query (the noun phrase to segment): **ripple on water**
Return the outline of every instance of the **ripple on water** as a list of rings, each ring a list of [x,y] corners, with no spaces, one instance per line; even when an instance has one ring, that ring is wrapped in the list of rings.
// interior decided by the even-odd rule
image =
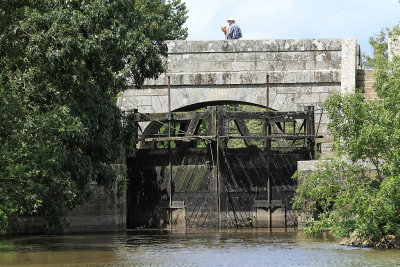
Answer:
[[[154,231],[138,231],[118,234],[48,236],[35,236],[8,238],[0,240],[0,266],[15,265],[25,266],[44,265],[71,265],[84,266],[91,264],[98,266],[241,266],[400,266],[400,252],[395,250],[380,250],[340,246],[332,239],[326,237],[316,238],[307,236],[300,232],[273,232],[256,230],[218,231],[213,230],[197,231],[182,232]]]

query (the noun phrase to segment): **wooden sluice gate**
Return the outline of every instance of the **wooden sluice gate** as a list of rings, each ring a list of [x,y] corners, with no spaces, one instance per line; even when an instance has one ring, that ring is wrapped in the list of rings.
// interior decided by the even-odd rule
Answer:
[[[307,107],[301,112],[253,111],[240,111],[230,110],[225,106],[211,106],[201,111],[158,113],[144,113],[133,112],[134,120],[137,124],[145,122],[149,123],[145,131],[138,136],[138,149],[134,158],[128,159],[128,227],[290,227],[296,226],[296,217],[291,208],[291,201],[296,188],[296,182],[291,178],[297,168],[297,161],[313,159],[315,152],[315,139],[321,137],[316,135],[314,124],[314,107]],[[255,134],[253,127],[261,130]]]

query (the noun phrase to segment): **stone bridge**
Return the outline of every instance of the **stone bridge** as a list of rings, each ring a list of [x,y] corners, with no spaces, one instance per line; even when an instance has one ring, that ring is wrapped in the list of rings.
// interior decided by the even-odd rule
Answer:
[[[360,50],[355,38],[336,38],[332,39],[295,39],[249,40],[200,41],[168,41],[167,71],[155,80],[147,80],[142,89],[138,90],[131,84],[118,100],[118,104],[122,110],[138,109],[139,112],[147,113],[158,112],[168,112],[168,101],[167,76],[171,78],[171,110],[191,110],[204,106],[217,103],[243,103],[261,106],[267,106],[266,75],[270,76],[270,107],[275,110],[282,111],[303,111],[305,106],[315,105],[315,116],[318,127],[319,133],[325,136],[321,146],[323,155],[329,155],[331,139],[327,130],[327,118],[323,110],[323,103],[330,94],[337,93],[347,94],[354,91],[360,59]]]
[[[337,93],[347,94],[354,91],[357,79],[359,87],[370,87],[373,82],[373,75],[371,71],[358,70],[360,58],[359,48],[355,38],[340,38],[336,39],[314,39],[254,40],[202,41],[168,41],[169,54],[167,60],[167,71],[156,80],[148,80],[140,91],[132,85],[118,98],[118,105],[123,110],[137,109],[141,113],[168,112],[167,77],[171,76],[171,110],[193,110],[199,107],[221,103],[243,103],[261,106],[267,106],[266,74],[270,76],[270,108],[279,111],[303,111],[305,106],[315,105],[315,123],[321,122],[318,134],[324,135],[322,146],[323,155],[328,155],[330,150],[329,146],[331,139],[326,127],[327,118],[323,108],[323,103],[330,94]],[[118,196],[116,187],[108,191],[96,185],[93,199],[85,205],[65,214],[66,219],[70,226],[69,232],[117,231],[126,229],[127,207],[126,196]],[[43,227],[44,222],[42,217],[29,217],[18,223],[15,233],[28,233],[39,232]],[[121,180],[126,174],[126,159],[122,159],[115,167]],[[142,125],[144,132],[146,125]]]

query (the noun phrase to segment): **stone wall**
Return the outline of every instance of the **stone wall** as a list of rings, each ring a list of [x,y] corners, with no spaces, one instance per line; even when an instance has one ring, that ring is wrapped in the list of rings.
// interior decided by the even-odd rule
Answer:
[[[78,208],[65,211],[65,217],[67,224],[66,233],[78,233],[101,232],[109,232],[122,231],[126,230],[126,196],[123,192],[119,192],[118,182],[126,179],[126,164],[122,162],[118,164],[114,164],[113,167],[118,176],[117,181],[113,188],[107,189],[94,183],[93,184],[93,195],[90,201]],[[45,228],[45,221],[43,216],[32,216],[28,217],[25,217],[11,223],[11,232],[15,234],[34,234],[43,233]]]
[[[78,232],[99,232],[122,231],[126,230],[126,215],[127,211],[126,202],[126,196],[117,183],[126,179],[126,164],[113,164],[113,168],[118,175],[116,184],[110,190],[93,183],[94,191],[92,199],[82,206],[71,211],[66,211],[66,219],[69,227],[68,227],[67,232],[71,233]]]
[[[357,52],[357,44],[355,38],[332,39],[233,40],[217,41],[168,41],[169,54],[166,60],[168,70],[157,79],[146,81],[143,89],[137,90],[131,82],[128,88],[118,100],[118,104],[122,110],[137,109],[141,112],[168,112],[167,77],[171,76],[171,104],[172,110],[195,107],[202,103],[221,101],[239,102],[266,106],[267,97],[266,82],[266,75],[270,75],[270,108],[281,111],[304,111],[304,106],[315,105],[316,115],[316,123],[320,123],[317,133],[325,136],[322,146],[323,155],[329,156],[331,139],[326,127],[328,121],[326,114],[323,110],[323,103],[330,94],[335,93],[345,94],[353,91],[356,86]]]

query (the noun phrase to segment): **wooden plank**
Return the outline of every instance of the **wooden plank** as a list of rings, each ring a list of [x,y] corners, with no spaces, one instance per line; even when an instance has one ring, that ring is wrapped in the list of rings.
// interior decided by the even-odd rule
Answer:
[[[210,116],[208,120],[208,127],[207,131],[209,136],[216,136],[217,132],[217,120],[216,107],[214,106],[210,106],[212,107],[208,107],[209,113],[210,111]]]
[[[271,112],[273,111],[267,112],[255,112],[233,111],[227,111],[225,115],[227,120],[228,119],[233,119],[237,118],[244,119],[268,119],[272,121],[292,121],[298,119],[306,119],[308,116],[308,112],[303,111],[295,112]]]
[[[133,114],[134,120],[134,121],[139,122],[152,121],[156,121],[167,122],[169,118],[169,113],[135,113],[127,111],[128,114]],[[207,112],[171,112],[171,121],[187,121],[192,120],[196,118],[208,118],[210,115],[210,113],[206,111]]]
[[[279,129],[276,123],[271,123],[270,126],[271,124],[272,133],[276,135],[284,135],[284,132],[283,134],[282,129]],[[285,147],[286,145],[286,144],[285,140],[281,139],[277,139],[278,148],[279,147]]]
[[[218,112],[217,118],[218,116],[217,134],[218,136],[222,136],[227,135],[228,130],[227,121],[227,115],[226,117],[227,112],[227,108],[225,107],[218,107],[217,114]],[[224,149],[226,148],[227,144],[227,140],[221,140],[221,142],[219,142],[219,148],[223,150]]]
[[[234,121],[239,131],[242,136],[251,136],[251,134],[246,124],[243,119],[239,118],[235,118]],[[255,145],[255,143],[253,140],[249,139],[244,139],[246,146]]]
[[[227,119],[233,119],[237,118],[244,119],[270,119],[276,121],[285,121],[299,119],[306,119],[309,113],[305,111],[287,112],[277,112],[273,111],[265,112],[239,111],[226,111],[226,108],[223,116]],[[175,122],[182,121],[188,121],[193,120],[197,118],[202,119],[206,119],[211,117],[212,113],[210,109],[209,111],[197,112],[171,112],[171,121]],[[169,113],[136,113],[127,111],[128,114],[133,114],[134,121],[138,122],[153,121],[167,122],[169,118]],[[220,107],[219,110],[223,110]]]
[[[189,135],[185,135],[187,136],[180,137],[174,136],[176,137],[140,137],[136,139],[139,141],[151,142],[153,141],[157,142],[172,141],[184,141],[189,142],[189,141],[201,139],[206,140],[214,140],[215,142],[216,138],[213,136],[203,136]]]
[[[200,116],[195,116],[190,122],[187,131],[187,136],[191,136],[195,135],[198,130],[198,129],[200,125],[200,117],[202,116],[198,115]]]
[[[291,140],[308,139],[323,138],[323,136],[319,135],[273,135],[269,136],[219,136],[220,139],[273,139],[282,139]]]

